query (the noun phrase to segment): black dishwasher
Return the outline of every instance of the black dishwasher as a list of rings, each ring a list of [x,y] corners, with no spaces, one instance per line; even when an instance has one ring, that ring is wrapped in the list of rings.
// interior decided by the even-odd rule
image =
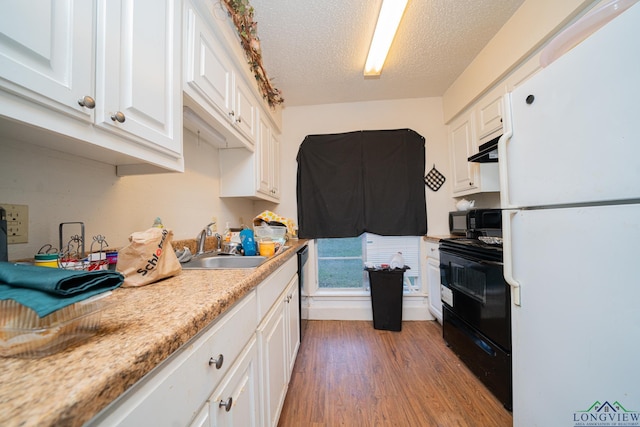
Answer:
[[[302,339],[305,332],[307,319],[305,317],[303,320],[302,310],[302,306],[303,292],[305,288],[305,284],[307,279],[307,271],[306,267],[308,260],[308,247],[309,246],[306,245],[297,252],[298,262],[299,293],[299,308],[300,330],[300,340],[302,343]]]

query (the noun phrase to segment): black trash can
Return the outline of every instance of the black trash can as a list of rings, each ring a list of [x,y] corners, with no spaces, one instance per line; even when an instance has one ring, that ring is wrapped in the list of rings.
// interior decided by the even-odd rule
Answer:
[[[402,321],[403,289],[403,284],[404,272],[410,267],[391,269],[371,268],[366,268],[369,274],[373,315],[373,321],[374,329],[396,331],[401,331]]]

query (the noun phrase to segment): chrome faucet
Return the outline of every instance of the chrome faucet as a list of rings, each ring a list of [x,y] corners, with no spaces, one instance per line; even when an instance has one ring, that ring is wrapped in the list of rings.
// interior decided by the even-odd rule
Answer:
[[[216,224],[215,222],[210,222],[212,223],[207,224],[203,229],[198,235],[197,237],[198,243],[197,251],[195,255],[200,255],[204,253],[205,252],[204,248],[205,248],[206,237],[208,236],[212,236],[213,234],[210,228],[212,226]]]

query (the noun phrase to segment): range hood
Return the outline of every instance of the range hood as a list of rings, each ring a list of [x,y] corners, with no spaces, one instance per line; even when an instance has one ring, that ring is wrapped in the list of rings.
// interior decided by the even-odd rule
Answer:
[[[498,144],[499,138],[503,135],[501,135],[479,146],[479,152],[476,154],[468,158],[468,162],[483,163],[498,162]]]

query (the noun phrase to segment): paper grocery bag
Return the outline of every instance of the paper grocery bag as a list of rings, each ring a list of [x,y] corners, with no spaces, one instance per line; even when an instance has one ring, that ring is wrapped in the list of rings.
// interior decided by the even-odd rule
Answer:
[[[129,238],[130,244],[119,251],[116,270],[126,276],[122,287],[136,287],[146,285],[177,274],[182,270],[180,263],[176,256],[171,244],[173,234],[171,230],[160,228],[151,228],[145,231],[132,233]]]

